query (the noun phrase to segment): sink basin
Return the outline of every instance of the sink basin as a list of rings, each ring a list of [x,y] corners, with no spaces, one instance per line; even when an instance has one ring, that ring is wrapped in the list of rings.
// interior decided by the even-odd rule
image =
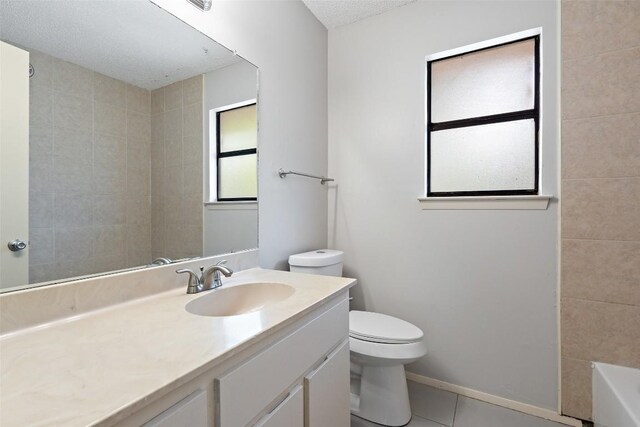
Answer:
[[[281,283],[251,283],[227,287],[221,287],[211,291],[207,291],[204,295],[189,302],[185,307],[188,312],[198,315],[218,317],[239,315],[257,311],[290,297],[295,291],[294,287]]]

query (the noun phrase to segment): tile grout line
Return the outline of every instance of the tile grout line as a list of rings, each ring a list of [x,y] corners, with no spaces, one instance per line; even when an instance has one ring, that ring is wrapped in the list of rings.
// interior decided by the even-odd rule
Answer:
[[[456,393],[456,402],[454,406],[454,412],[452,422],[452,427],[455,427],[455,421],[460,395]]]
[[[623,243],[628,242],[634,243],[632,242],[639,242],[640,240],[628,240],[606,239],[599,239],[589,238],[567,237],[563,237],[562,239],[563,241],[570,240],[584,241],[603,242],[619,242]]]
[[[605,304],[612,304],[619,305],[627,307],[639,307],[638,304],[626,303],[614,302],[597,300],[585,298],[568,296],[561,296],[562,299],[570,299],[589,302]]]
[[[584,121],[599,118],[608,118],[620,116],[625,115],[632,115],[640,113],[640,110],[632,110],[634,111],[620,112],[605,114],[601,114],[590,116],[576,117],[562,118],[561,121],[566,122],[584,120]]]
[[[638,49],[639,45],[632,45],[634,46],[625,47],[611,50],[607,50],[603,51],[593,54],[581,56],[575,58],[563,59],[562,64],[570,63],[588,59],[598,58],[604,56],[610,55],[610,54],[633,50]]]
[[[572,237],[566,237],[562,238],[563,241],[570,240],[585,241],[606,242],[630,243],[635,243],[640,242],[640,240],[636,239],[631,240],[609,239],[582,238]]]
[[[412,415],[411,421],[407,425],[406,427],[411,427],[411,424],[415,418],[420,419],[434,423],[438,425],[439,426],[448,427],[452,427],[434,420],[417,415],[412,413],[411,415]],[[376,424],[375,424],[376,426],[378,425]]]
[[[640,178],[640,175],[626,175],[624,176],[600,177],[590,177],[572,178],[568,178],[564,177],[563,176],[562,181],[575,181],[596,180],[609,180],[630,179],[635,179]]]

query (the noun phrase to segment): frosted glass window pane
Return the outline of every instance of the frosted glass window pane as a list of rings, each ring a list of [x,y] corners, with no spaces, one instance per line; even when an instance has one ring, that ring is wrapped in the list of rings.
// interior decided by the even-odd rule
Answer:
[[[220,137],[220,144],[221,152],[226,152],[253,148],[257,148],[257,129],[256,104],[222,112],[219,115]]]
[[[517,111],[533,109],[535,93],[535,62],[534,58],[535,42],[531,39],[431,63],[431,121],[435,123],[467,118]]]
[[[534,120],[515,121],[445,130],[431,133],[431,192],[487,191],[492,190],[529,190],[535,188],[535,127]]]
[[[218,199],[232,198],[253,198],[257,197],[257,155],[255,154],[237,156],[222,158],[219,159],[219,179],[220,179]]]

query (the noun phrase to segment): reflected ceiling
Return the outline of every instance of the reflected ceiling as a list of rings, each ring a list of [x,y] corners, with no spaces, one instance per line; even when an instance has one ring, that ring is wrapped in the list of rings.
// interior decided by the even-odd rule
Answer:
[[[150,8],[148,0],[120,1],[115,11],[111,1],[43,0],[2,0],[2,11],[0,25],[2,39],[37,50],[146,89],[152,90],[197,74],[214,70],[242,60],[230,54],[228,50],[198,31],[185,31],[185,24],[156,6]],[[104,38],[104,34],[110,35],[108,40]]]

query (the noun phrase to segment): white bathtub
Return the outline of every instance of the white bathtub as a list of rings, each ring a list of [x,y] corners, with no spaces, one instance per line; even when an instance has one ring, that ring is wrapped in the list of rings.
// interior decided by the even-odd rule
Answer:
[[[594,363],[594,368],[592,380],[593,394],[593,419],[596,427],[640,427],[640,369],[636,369],[601,363]]]

